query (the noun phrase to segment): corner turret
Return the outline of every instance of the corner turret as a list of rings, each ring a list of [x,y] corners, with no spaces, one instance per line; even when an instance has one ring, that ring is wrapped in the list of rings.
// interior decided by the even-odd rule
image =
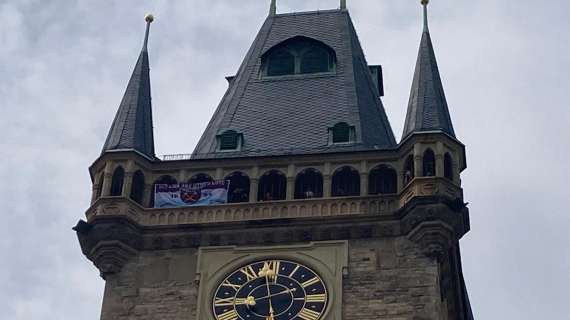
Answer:
[[[146,32],[143,47],[114,120],[110,129],[101,154],[114,151],[124,151],[128,150],[135,151],[150,159],[155,159],[152,116],[149,60],[148,51],[148,41],[150,25],[155,19],[152,15],[145,16],[146,26]]]
[[[448,108],[432,42],[429,30],[427,8],[429,0],[422,0],[424,12],[424,27],[412,86],[402,140],[414,133],[439,131],[448,134],[455,139],[455,134]]]

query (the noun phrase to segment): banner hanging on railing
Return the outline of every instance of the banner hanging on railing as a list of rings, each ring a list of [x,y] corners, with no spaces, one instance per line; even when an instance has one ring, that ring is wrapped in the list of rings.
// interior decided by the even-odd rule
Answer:
[[[201,183],[175,184],[174,185],[160,184],[155,185],[154,200],[154,208],[166,208],[192,206],[203,206],[228,203],[227,201],[230,180],[218,180],[214,181]]]

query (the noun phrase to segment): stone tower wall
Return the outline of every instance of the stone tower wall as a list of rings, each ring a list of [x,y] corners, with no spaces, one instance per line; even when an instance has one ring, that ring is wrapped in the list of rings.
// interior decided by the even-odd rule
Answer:
[[[404,237],[350,240],[348,247],[348,269],[343,279],[343,304],[342,311],[344,320],[402,319],[442,319],[439,285],[439,268],[436,260],[426,257],[416,245]],[[105,292],[101,320],[197,320],[198,283],[196,272],[198,257],[198,249],[171,249],[156,251],[143,251],[127,263],[121,272],[108,277]]]

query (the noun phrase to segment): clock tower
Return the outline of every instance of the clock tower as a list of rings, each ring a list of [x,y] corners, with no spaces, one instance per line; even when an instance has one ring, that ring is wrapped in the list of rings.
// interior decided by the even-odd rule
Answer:
[[[154,18],[148,14],[145,42],[99,158],[89,167],[93,183],[92,204],[75,228],[83,253],[97,267],[106,283],[101,320],[339,320],[416,319],[473,320],[461,267],[459,240],[469,231],[469,213],[464,201],[460,173],[466,169],[465,147],[455,135],[436,60],[427,21],[428,0],[422,0],[425,20],[402,139],[397,143],[384,110],[382,68],[367,63],[345,0],[334,10],[278,14],[276,0],[272,0],[268,16],[235,75],[228,78],[229,86],[192,154],[157,157],[154,151],[148,48],[149,29]]]

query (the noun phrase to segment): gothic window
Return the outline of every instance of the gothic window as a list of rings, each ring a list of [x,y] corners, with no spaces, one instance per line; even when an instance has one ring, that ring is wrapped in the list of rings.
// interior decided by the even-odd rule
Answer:
[[[381,165],[371,170],[369,177],[369,194],[373,195],[382,194],[392,194],[397,193],[397,174],[395,170],[385,165]]]
[[[333,72],[335,67],[335,54],[333,50],[323,43],[306,37],[295,37],[275,46],[266,53],[262,58],[262,75],[271,77],[276,76]]]
[[[96,199],[100,198],[102,195],[102,191],[105,178],[103,177],[105,176],[104,173],[101,173],[98,186],[97,185],[96,195]]]
[[[239,146],[239,135],[236,131],[232,130],[229,130],[220,135],[219,142],[219,149],[223,151],[228,150],[237,150]]]
[[[434,152],[430,149],[428,149],[424,152],[423,161],[423,176],[427,177],[434,176],[436,175],[436,171],[435,156]]]
[[[110,196],[121,196],[122,194],[123,185],[124,181],[124,173],[125,173],[123,168],[119,166],[115,170],[112,177]]]
[[[130,198],[134,201],[142,205],[144,193],[145,183],[145,178],[143,173],[140,170],[135,172],[132,178],[132,184]]]
[[[156,185],[163,184],[170,185],[174,185],[178,183],[177,180],[170,176],[167,175],[163,176],[154,182],[152,188],[151,187],[150,204],[150,208],[154,207],[154,197],[155,193]]]
[[[351,167],[346,166],[339,169],[337,169],[333,175],[332,182],[332,197],[353,196],[360,196],[360,176],[358,171]]]
[[[317,73],[326,72],[330,71],[330,56],[328,52],[324,49],[318,46],[314,46],[306,51],[303,55],[301,61],[300,72],[304,74],[313,73]]]
[[[332,139],[333,143],[349,143],[351,140],[351,127],[347,124],[348,123],[343,122],[336,124],[332,129]]]
[[[285,49],[281,49],[271,55],[268,60],[267,71],[267,76],[278,76],[291,74],[295,74],[295,56]]]
[[[414,160],[413,155],[409,155],[406,160],[404,166],[404,172],[403,181],[404,186],[405,186],[412,181],[411,180],[415,177],[415,173]]]
[[[189,181],[189,183],[194,184],[200,183],[209,182],[213,181],[213,179],[210,175],[202,173],[200,173],[191,177],[191,178]]]
[[[235,172],[225,178],[225,180],[229,180],[230,182],[228,193],[228,203],[242,203],[249,202],[250,181],[249,177],[241,172]]]
[[[323,178],[322,174],[318,171],[314,169],[310,168],[303,171],[297,175],[295,183],[295,199],[321,198],[323,195]]]
[[[448,153],[446,153],[444,157],[444,174],[445,178],[449,179],[449,180],[453,181],[453,160],[450,154]]]
[[[261,178],[259,182],[258,193],[258,201],[265,201],[286,200],[286,192],[287,180],[284,174],[277,170],[273,170],[264,174]]]

